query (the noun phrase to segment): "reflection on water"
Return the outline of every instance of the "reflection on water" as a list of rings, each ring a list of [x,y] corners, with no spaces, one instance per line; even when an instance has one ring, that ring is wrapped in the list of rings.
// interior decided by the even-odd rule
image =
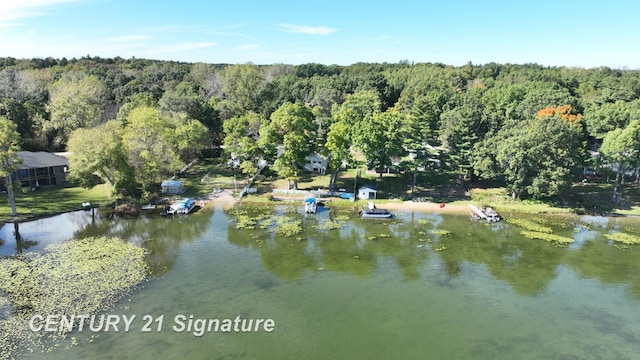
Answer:
[[[0,238],[4,239],[4,243],[0,245],[0,256],[12,255],[24,251],[40,251],[47,245],[63,241],[74,237],[74,233],[79,229],[84,228],[94,220],[90,211],[76,211],[55,216],[16,224],[12,223],[7,223],[0,227]],[[22,240],[21,247],[18,242]]]
[[[291,237],[278,236],[270,229],[236,230],[233,214],[217,209],[177,218],[143,217],[110,221],[101,217],[91,221],[77,219],[68,238],[104,234],[127,238],[152,250],[149,261],[157,278],[147,283],[134,297],[109,313],[116,314],[165,316],[169,320],[179,313],[204,318],[273,318],[277,329],[271,334],[206,334],[202,337],[172,331],[169,323],[161,332],[141,333],[141,320],[130,333],[101,333],[97,339],[86,333],[75,333],[79,345],[49,354],[45,358],[116,358],[161,359],[170,358],[307,359],[466,358],[471,359],[526,358],[634,359],[640,350],[640,247],[616,248],[600,234],[615,229],[640,233],[640,225],[633,220],[613,219],[599,225],[576,218],[551,221],[557,234],[574,238],[576,243],[566,247],[524,238],[515,226],[470,221],[466,216],[398,212],[397,218],[390,221],[366,221],[356,218],[343,222],[339,230],[323,230],[317,225],[343,214],[327,210],[312,216],[303,216],[299,208],[267,207],[248,209],[249,213],[294,217],[303,221],[304,233]],[[29,228],[21,224],[20,233],[32,240],[47,227]],[[41,358],[45,355],[35,354],[24,358]]]

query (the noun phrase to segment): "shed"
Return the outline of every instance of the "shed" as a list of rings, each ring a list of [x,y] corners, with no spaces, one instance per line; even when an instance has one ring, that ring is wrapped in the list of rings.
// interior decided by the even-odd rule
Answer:
[[[181,181],[177,180],[164,180],[161,185],[163,195],[164,194],[181,194],[184,190],[183,186]]]
[[[369,186],[363,186],[358,189],[358,199],[365,200],[369,200],[376,199],[377,197],[377,190]]]

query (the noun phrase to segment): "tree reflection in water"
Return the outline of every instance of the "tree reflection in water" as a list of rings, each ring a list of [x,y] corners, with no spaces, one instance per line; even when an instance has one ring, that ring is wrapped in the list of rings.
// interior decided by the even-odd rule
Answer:
[[[590,235],[582,245],[565,247],[539,240],[528,239],[519,234],[523,229],[505,223],[491,224],[471,221],[465,216],[430,214],[400,213],[396,221],[364,221],[355,217],[344,223],[341,229],[326,230],[318,228],[319,220],[299,215],[303,222],[305,232],[295,237],[276,236],[271,229],[236,229],[235,221],[230,221],[227,229],[229,242],[239,246],[252,248],[259,252],[264,268],[287,281],[300,280],[306,272],[312,273],[321,270],[367,277],[377,270],[381,261],[392,259],[405,280],[414,281],[426,276],[433,276],[434,263],[446,277],[439,280],[444,285],[478,267],[486,269],[494,278],[505,281],[521,296],[540,295],[557,276],[560,266],[571,266],[578,274],[604,282],[627,283],[635,296],[640,298],[640,256],[637,252],[620,250],[601,236]],[[577,237],[578,218],[566,218],[551,221],[555,232],[563,236]],[[247,209],[252,216],[263,217],[281,214],[282,209],[262,207],[258,210]],[[332,209],[327,216],[334,221],[338,213]],[[235,215],[228,213],[232,220]]]
[[[234,211],[206,209],[188,216],[166,218],[155,214],[131,218],[111,219],[102,211],[93,216],[83,212],[71,213],[21,225],[6,224],[2,235],[12,234],[21,240],[16,242],[17,252],[37,250],[52,241],[49,237],[60,238],[70,228],[75,229],[72,237],[109,236],[123,238],[149,249],[148,263],[152,274],[161,275],[174,267],[182,242],[202,241],[212,223],[213,214],[218,218],[216,224],[226,224],[226,240],[239,247],[253,249],[260,257],[265,269],[286,281],[297,281],[320,270],[366,278],[381,268],[381,262],[392,262],[405,281],[431,280],[443,286],[451,286],[479,269],[484,269],[495,278],[510,284],[516,293],[526,296],[541,294],[556,277],[561,267],[569,267],[581,276],[602,282],[627,285],[631,294],[640,299],[640,254],[637,245],[619,246],[603,237],[603,233],[618,231],[640,234],[640,224],[632,219],[610,219],[605,223],[584,223],[578,218],[565,217],[557,220],[547,216],[556,234],[577,239],[574,244],[563,248],[541,240],[527,239],[520,235],[522,229],[506,223],[492,224],[470,221],[467,216],[398,212],[394,221],[363,221],[355,216],[355,211],[348,212],[352,217],[345,219],[345,209],[331,209],[311,216],[295,213],[296,207],[263,206],[259,207],[241,206],[242,210],[257,218],[268,219],[285,215],[301,220],[304,232],[291,237],[274,234],[273,225],[262,228],[240,230],[236,228]],[[327,220],[342,224],[340,229],[326,230],[319,225]]]

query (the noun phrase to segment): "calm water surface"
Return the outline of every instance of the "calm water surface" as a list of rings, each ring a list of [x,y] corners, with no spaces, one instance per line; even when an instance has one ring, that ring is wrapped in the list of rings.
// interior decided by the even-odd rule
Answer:
[[[394,221],[363,221],[354,217],[338,230],[319,230],[317,225],[337,214],[329,210],[304,218],[301,209],[279,207],[248,211],[300,218],[306,231],[297,237],[281,237],[266,229],[236,230],[234,215],[218,208],[184,217],[166,218],[152,216],[115,221],[81,212],[19,226],[22,238],[32,242],[24,251],[38,250],[48,242],[97,234],[121,236],[152,250],[149,260],[154,277],[107,314],[137,315],[130,332],[74,333],[79,345],[46,354],[36,353],[23,359],[458,359],[637,359],[640,355],[640,246],[621,249],[601,236],[603,232],[624,230],[639,233],[638,221],[583,218],[555,228],[557,234],[574,238],[577,242],[567,247],[558,247],[541,240],[521,238],[519,228],[504,223],[487,225],[462,216],[400,212]],[[206,333],[200,338],[189,332],[172,331],[173,317],[181,314],[206,319],[236,318],[274,319],[276,325],[273,333]],[[13,226],[7,225],[0,230],[2,255],[16,252]],[[164,316],[162,331],[141,332],[143,315]],[[552,226],[557,219],[547,218]]]

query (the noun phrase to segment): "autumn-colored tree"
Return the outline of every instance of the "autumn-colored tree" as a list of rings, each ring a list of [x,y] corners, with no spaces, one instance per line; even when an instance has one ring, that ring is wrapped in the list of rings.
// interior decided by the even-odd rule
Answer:
[[[536,118],[540,119],[544,117],[557,117],[562,119],[567,120],[572,123],[577,123],[581,121],[582,115],[578,113],[569,105],[564,105],[557,107],[549,107],[542,109],[536,114]]]

